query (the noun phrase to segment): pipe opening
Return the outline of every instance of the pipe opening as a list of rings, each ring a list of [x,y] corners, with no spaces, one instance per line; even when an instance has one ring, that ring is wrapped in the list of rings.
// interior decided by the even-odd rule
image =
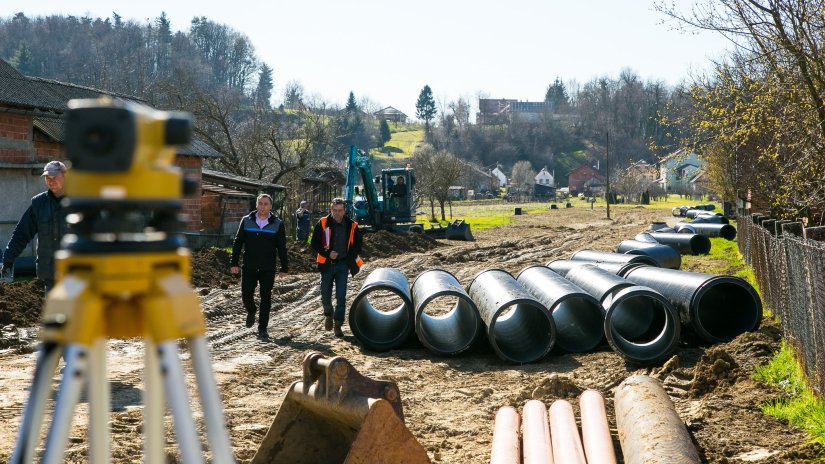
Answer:
[[[695,306],[695,319],[698,330],[703,330],[714,340],[726,342],[741,334],[755,329],[761,321],[761,306],[749,289],[735,282],[724,281],[710,285],[705,291],[698,294]]]
[[[411,315],[412,310],[411,306],[401,294],[389,287],[375,287],[361,291],[350,309],[350,325],[357,327],[358,333],[363,342],[371,346],[379,346],[399,341],[399,337],[406,336],[410,331]]]
[[[547,311],[542,307],[534,304],[521,302],[502,307],[494,315],[489,334],[490,341],[504,357],[515,362],[524,363],[535,361],[546,354],[552,347],[555,341],[553,322],[548,317]]]
[[[424,307],[419,310],[416,331],[419,338],[425,346],[439,353],[452,354],[465,350],[470,346],[477,336],[480,326],[480,320],[474,304],[468,298],[455,295],[440,295],[425,303]]]
[[[629,287],[606,299],[605,305],[610,307],[605,320],[607,335],[613,347],[628,358],[641,362],[651,362],[659,360],[668,354],[678,341],[679,333],[679,324],[673,309],[667,301],[648,292]]]
[[[577,297],[572,297],[563,301],[554,308],[552,314],[556,327],[557,345],[566,351],[573,352],[583,352],[593,349],[602,339],[604,334],[603,330],[604,312],[599,306],[595,305],[592,299]]]

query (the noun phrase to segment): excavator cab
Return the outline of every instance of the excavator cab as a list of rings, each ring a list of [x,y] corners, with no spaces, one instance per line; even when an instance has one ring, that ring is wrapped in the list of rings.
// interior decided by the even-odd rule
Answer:
[[[381,172],[381,190],[383,198],[382,221],[385,223],[400,223],[415,222],[415,206],[412,191],[413,186],[415,182],[415,177],[413,171],[410,167],[399,168],[383,169]]]

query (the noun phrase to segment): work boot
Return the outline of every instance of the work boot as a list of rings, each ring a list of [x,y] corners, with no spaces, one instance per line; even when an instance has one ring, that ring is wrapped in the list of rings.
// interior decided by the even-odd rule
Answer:
[[[245,324],[246,328],[250,328],[254,325],[255,321],[255,312],[247,312],[246,320]]]
[[[325,316],[324,330],[329,331],[333,329],[333,318],[331,314]]]
[[[268,341],[269,340],[269,336],[266,330],[264,329],[259,329],[258,331],[257,338],[260,340],[264,341]]]
[[[334,324],[334,333],[335,337],[341,338],[345,335],[344,334],[342,330],[342,326],[343,322],[335,321]]]

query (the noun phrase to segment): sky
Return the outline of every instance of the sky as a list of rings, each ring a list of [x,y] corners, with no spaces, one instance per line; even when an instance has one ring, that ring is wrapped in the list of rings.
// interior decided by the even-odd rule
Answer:
[[[306,94],[343,107],[351,90],[359,101],[365,98],[377,109],[390,105],[415,118],[415,103],[424,85],[429,85],[439,107],[463,97],[477,105],[477,97],[542,101],[548,87],[556,78],[581,85],[600,76],[617,77],[622,69],[631,69],[644,80],[658,80],[672,86],[693,74],[708,70],[712,59],[720,57],[730,45],[720,36],[710,33],[686,33],[653,9],[653,0],[304,0],[234,1],[86,0],[30,0],[18,3],[8,15],[21,11],[29,17],[56,14],[109,18],[114,11],[125,19],[147,22],[165,12],[174,30],[188,31],[192,17],[202,16],[227,25],[249,37],[259,59],[274,69],[273,104],[282,102],[284,86],[291,81],[301,82]],[[666,0],[684,11],[689,10],[693,0]]]

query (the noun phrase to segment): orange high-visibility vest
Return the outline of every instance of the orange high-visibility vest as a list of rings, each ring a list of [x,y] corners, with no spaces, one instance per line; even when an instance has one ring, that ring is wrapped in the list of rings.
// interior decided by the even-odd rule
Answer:
[[[322,245],[328,249],[330,245],[328,242],[330,235],[330,230],[327,226],[327,217],[325,216],[320,219],[323,234],[322,237]],[[349,235],[347,246],[348,251],[353,246],[355,231],[358,224],[353,221]],[[327,258],[318,253],[316,257],[316,263],[323,264],[327,262]],[[363,260],[358,255],[355,261],[357,266],[360,268],[363,264]]]

